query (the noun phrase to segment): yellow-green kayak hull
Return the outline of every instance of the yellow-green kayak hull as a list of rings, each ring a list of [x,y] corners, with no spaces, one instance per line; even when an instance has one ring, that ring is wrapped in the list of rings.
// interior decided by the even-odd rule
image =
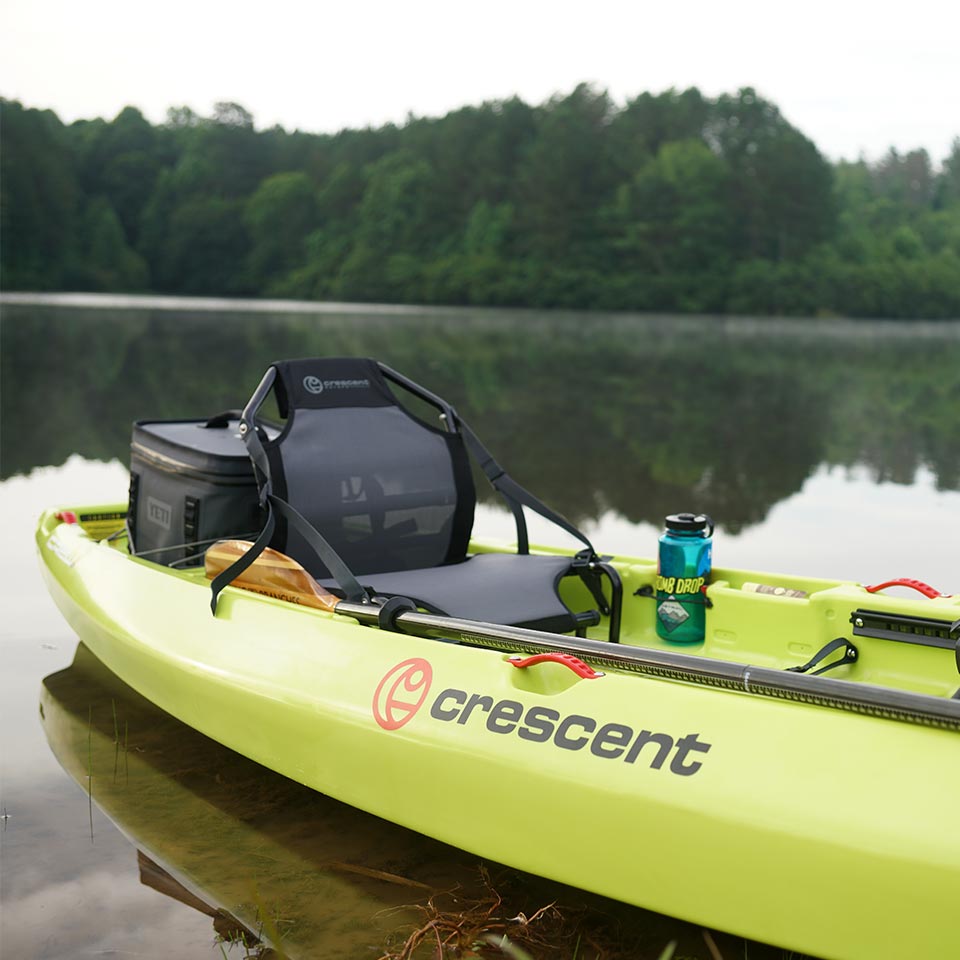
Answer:
[[[363,627],[353,620],[234,589],[223,592],[217,618],[210,616],[208,585],[201,575],[158,566],[93,538],[80,524],[59,523],[51,511],[41,519],[36,540],[51,593],[71,625],[97,657],[129,685],[173,716],[260,764],[349,804],[485,857],[662,913],[822,957],[883,958],[950,955],[956,944],[956,890],[960,884],[960,835],[954,815],[960,788],[960,732],[610,669],[596,679],[582,679],[557,662],[518,671],[504,652]],[[960,616],[960,607],[944,602],[942,617]],[[623,561],[626,582],[630,576],[642,561]]]

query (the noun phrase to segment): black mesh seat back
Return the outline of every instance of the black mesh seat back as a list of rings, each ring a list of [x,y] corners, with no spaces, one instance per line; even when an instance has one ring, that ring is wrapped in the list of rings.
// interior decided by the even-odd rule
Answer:
[[[292,505],[316,528],[357,575],[434,567],[464,559],[473,522],[475,494],[464,442],[459,434],[447,432],[413,415],[398,402],[374,360],[355,358],[328,358],[277,362],[275,387],[280,413],[288,419],[279,437],[263,444],[270,464],[274,493]],[[322,562],[298,533],[281,520],[271,545],[298,560],[317,577],[329,575]]]

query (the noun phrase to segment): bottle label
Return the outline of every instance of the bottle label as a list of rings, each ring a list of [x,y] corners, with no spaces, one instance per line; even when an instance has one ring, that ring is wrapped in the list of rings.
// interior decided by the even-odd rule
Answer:
[[[699,594],[705,583],[705,577],[682,578],[658,575],[656,581],[656,590],[663,593],[674,594]]]
[[[657,617],[668,633],[670,633],[689,619],[690,615],[677,598],[672,596],[657,605]]]

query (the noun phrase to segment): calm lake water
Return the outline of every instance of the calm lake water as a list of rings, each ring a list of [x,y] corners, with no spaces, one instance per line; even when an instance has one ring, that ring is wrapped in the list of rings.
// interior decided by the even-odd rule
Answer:
[[[31,540],[36,517],[49,504],[124,500],[132,420],[201,417],[243,404],[270,360],[307,355],[373,355],[450,400],[518,480],[579,524],[606,553],[653,556],[663,515],[682,510],[708,511],[716,520],[715,564],[871,582],[909,575],[949,592],[960,592],[960,323],[917,324],[599,315],[99,297],[5,298],[0,320],[0,518],[3,522],[0,727],[2,739],[2,953],[4,957],[256,957],[262,948],[217,942],[235,936],[231,915],[281,943],[288,957],[379,958],[425,921],[421,909],[435,891],[458,890],[458,906],[486,894],[477,859],[304,790],[188,730],[131,692],[79,645],[42,587]],[[656,957],[670,939],[680,940],[678,955],[710,958],[710,948],[697,928],[489,865],[490,875],[516,914],[559,901],[572,925],[566,955],[592,959],[591,943],[622,956]],[[476,521],[478,532],[510,537],[513,520],[487,495]],[[723,957],[781,957],[780,952],[714,934]],[[531,522],[534,538],[562,543],[549,527]]]

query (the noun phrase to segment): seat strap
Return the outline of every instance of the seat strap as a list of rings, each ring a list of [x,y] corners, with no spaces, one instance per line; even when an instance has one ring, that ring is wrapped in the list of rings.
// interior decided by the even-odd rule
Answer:
[[[584,544],[590,551],[591,557],[597,555],[590,540],[577,528],[562,516],[548,507],[509,476],[494,458],[463,419],[457,415],[457,424],[468,448],[494,488],[503,496],[514,515],[517,523],[518,545],[518,553],[529,553],[527,529],[521,506],[525,506],[561,528]]]
[[[272,508],[268,513],[265,525],[256,540],[246,552],[214,578],[211,582],[211,612],[215,618],[217,612],[218,598],[223,589],[244,572],[256,559],[268,545],[273,536],[275,529],[275,521]]]
[[[956,636],[957,640],[955,651],[956,662],[958,671],[960,671],[960,618],[952,623],[949,629],[948,634],[951,638]]]
[[[298,531],[326,566],[350,602],[366,602],[369,597],[345,562],[323,536],[290,504],[273,494],[269,461],[260,436],[260,430],[253,424],[258,403],[248,418],[246,409],[240,430],[254,467],[259,488],[261,506],[267,507],[267,518],[263,529],[250,549],[211,581],[211,610],[215,617],[220,592],[250,566],[269,544],[276,527],[276,514],[280,515]]]
[[[345,599],[352,602],[365,602],[369,599],[367,593],[334,548],[329,543],[292,505],[272,494],[267,494],[265,499],[268,511],[266,524],[255,542],[246,553],[218,575],[211,583],[211,609],[215,617],[218,598],[221,591],[250,566],[269,544],[276,527],[275,515],[279,514],[300,533],[326,566],[344,594]]]

